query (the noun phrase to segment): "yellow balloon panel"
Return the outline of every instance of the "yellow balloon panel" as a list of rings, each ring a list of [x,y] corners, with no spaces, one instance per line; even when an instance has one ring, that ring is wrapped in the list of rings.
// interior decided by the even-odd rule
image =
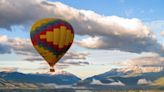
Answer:
[[[53,36],[53,31],[50,31],[46,32],[46,38],[47,42],[53,42],[54,34]]]
[[[65,37],[66,33],[66,30],[67,32],[66,27],[62,26],[60,28],[60,37],[59,48],[63,48],[64,46],[65,41],[66,39],[66,35]]]
[[[53,42],[54,45],[58,45],[59,43],[60,34],[60,30],[56,28],[53,30],[54,37]]]

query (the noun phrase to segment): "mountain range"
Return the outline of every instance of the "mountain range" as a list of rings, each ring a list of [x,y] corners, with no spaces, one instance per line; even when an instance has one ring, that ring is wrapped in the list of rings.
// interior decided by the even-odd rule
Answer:
[[[76,83],[80,80],[81,80],[81,79],[74,75],[70,73],[65,72],[57,74],[52,74],[54,75],[48,74],[25,74],[17,72],[0,72],[0,78],[11,81],[19,83],[53,83],[59,85],[70,85]]]
[[[121,68],[119,69],[113,69],[107,72],[97,75],[82,80],[76,76],[72,74],[67,72],[63,72],[59,74],[25,74],[17,72],[0,72],[0,88],[44,88],[73,88],[92,89],[152,89],[164,89],[164,70],[162,69],[159,71],[143,72],[142,69],[129,69]]]
[[[159,71],[158,71],[144,72],[143,73],[142,68],[133,70],[129,70],[122,68],[124,69],[113,69],[109,71],[102,74],[96,75],[85,79],[77,83],[77,86],[84,86],[92,88],[103,89],[101,88],[108,89],[152,89],[150,88],[155,89],[153,88],[158,89],[156,88],[164,89],[164,70],[162,69]]]

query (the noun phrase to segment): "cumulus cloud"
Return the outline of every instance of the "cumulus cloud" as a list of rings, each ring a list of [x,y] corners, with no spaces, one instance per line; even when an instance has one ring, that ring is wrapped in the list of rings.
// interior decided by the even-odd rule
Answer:
[[[148,53],[146,55],[146,53],[144,54],[134,58],[123,61],[117,63],[115,64],[124,68],[120,68],[120,71],[123,72],[132,71],[137,74],[145,73],[150,72],[159,72],[163,70],[164,70],[164,57],[161,57],[160,55],[153,53]]]
[[[123,62],[126,64],[124,65],[131,66],[136,66],[151,67],[164,67],[164,57],[160,57],[159,55],[153,54],[155,55],[146,56],[135,58],[132,59],[127,61],[128,62]]]
[[[88,52],[79,52],[73,51],[69,51],[69,52],[64,55],[64,56],[60,61],[60,63],[62,63],[69,66],[72,65],[89,65],[89,62],[87,61],[86,60],[89,54]]]
[[[117,64],[120,66],[124,66],[125,68],[125,70],[132,70],[136,72],[134,73],[139,73],[154,72],[158,72],[164,69],[164,57],[162,57],[157,54],[152,53],[152,54],[141,56],[134,58],[124,61],[123,61],[120,63]],[[124,72],[124,69],[123,70]]]
[[[149,52],[154,52],[160,54],[162,56],[164,56],[164,48],[161,44],[157,43],[157,40],[150,38],[151,37],[145,38],[147,37],[143,38],[128,36],[116,36],[112,35],[107,37],[105,36],[95,36],[87,38],[81,40],[76,42],[79,45],[83,47],[89,48],[92,49],[97,49],[114,50],[119,50],[123,51],[136,53]]]
[[[38,56],[37,52],[36,52],[32,46],[31,41],[29,39],[15,38],[8,38],[7,36],[4,35],[0,36],[0,52],[4,52],[0,54],[5,54],[13,52],[12,51],[17,54],[22,55],[27,55]]]
[[[98,49],[107,49],[111,50],[116,49],[123,51],[133,52],[137,53],[146,52],[154,52],[159,53],[163,55],[164,49],[163,49],[161,44],[160,44],[156,41],[155,36],[150,30],[148,27],[143,24],[140,20],[135,18],[131,19],[128,19],[115,16],[103,16],[96,13],[92,11],[81,10],[73,9],[75,8],[70,8],[67,6],[61,4],[57,4],[63,7],[62,9],[56,8],[55,11],[60,12],[59,14],[70,20],[71,23],[76,26],[74,26],[75,29],[77,34],[82,35],[89,35],[90,37],[76,42],[79,44],[79,45],[87,48]],[[65,11],[66,15],[64,15],[62,11]],[[77,24],[79,24],[79,25],[75,25]],[[66,12],[69,11],[68,13]],[[65,16],[68,15],[70,16]]]
[[[73,60],[85,60],[89,54],[87,52],[72,52],[72,51],[69,51],[61,58],[61,60],[59,61],[64,62],[67,61],[67,64],[68,62],[73,64],[73,63],[83,63],[84,62],[78,61],[78,62],[76,61],[76,62],[72,62]],[[37,56],[32,56],[30,55],[27,58],[24,59],[28,61],[43,61],[44,59],[42,57],[40,57],[40,55]],[[70,62],[71,61],[71,62]]]
[[[29,61],[44,61],[44,60],[36,51],[32,45],[30,39],[26,39],[14,38],[8,38],[7,36],[3,35],[4,36],[0,36],[0,54],[7,54],[12,53],[12,52],[17,54],[18,55],[22,55],[24,58],[24,60]],[[85,61],[89,54],[90,53],[84,52],[78,52],[74,51],[70,51],[66,53],[60,61],[60,63],[63,63],[68,66],[71,65],[87,65],[90,63],[86,61]],[[62,64],[61,66],[63,66]]]
[[[9,29],[11,26],[12,25],[20,25],[28,23],[37,19],[42,18],[47,16],[47,17],[52,15],[51,11],[47,10],[49,9],[45,7],[43,2],[45,1],[41,0],[19,0],[15,1],[11,0],[1,0],[0,3],[0,13],[1,11],[0,18],[1,22],[0,23],[0,27],[1,27]]]
[[[129,19],[116,16],[105,16],[101,15],[89,10],[76,9],[72,7],[66,5],[59,2],[49,2],[45,0],[19,0],[16,2],[12,0],[1,0],[0,3],[0,13],[1,11],[0,18],[0,27],[7,28],[11,27],[13,25],[21,25],[29,23],[31,23],[36,20],[41,18],[50,17],[56,17],[63,18],[67,20],[72,24],[76,34],[81,35],[88,35],[89,37],[76,42],[80,45],[80,46],[88,48],[97,49],[106,49],[111,50],[115,49],[123,51],[138,53],[145,52],[155,52],[160,54],[163,55],[164,51],[164,49],[161,44],[158,43],[155,37],[155,36],[148,27],[143,24],[142,21],[136,18]]]
[[[78,52],[74,51],[70,51],[66,53],[59,61],[55,66],[57,69],[65,69],[71,66],[83,66],[91,64],[85,59],[88,57],[89,53],[85,52]],[[30,58],[29,57],[30,61],[34,61],[40,59],[38,58],[34,59],[36,58]],[[45,65],[46,62],[42,63],[41,64]],[[43,67],[46,68],[48,67]]]
[[[62,58],[63,60],[72,59],[78,59],[85,60],[89,54],[88,52],[78,52],[68,51],[70,52],[66,53],[66,55]]]
[[[155,37],[155,36],[148,27],[143,24],[140,20],[135,18],[129,19],[124,18],[116,16],[104,16],[96,13],[92,11],[86,10],[80,10],[64,5],[60,3],[53,3],[56,5],[56,9],[53,10],[56,12],[58,12],[58,15],[63,17],[67,19],[72,23],[75,30],[75,33],[79,35],[87,35],[90,37],[80,40],[81,41],[77,41],[77,44],[83,47],[95,49],[102,49],[113,50],[117,49],[118,50],[132,52],[136,53],[147,52],[155,52],[160,54],[163,55],[164,51],[164,49],[161,44],[158,43]],[[59,6],[64,8],[59,8]]]
[[[61,62],[59,61],[55,66],[55,68],[61,70],[61,69],[65,69],[73,66],[85,66],[91,64],[89,62],[85,61],[67,61],[67,59],[65,63],[65,61]],[[46,69],[49,67],[44,65],[48,65],[46,64],[48,63],[44,62],[40,64],[44,66],[40,67],[42,69]]]

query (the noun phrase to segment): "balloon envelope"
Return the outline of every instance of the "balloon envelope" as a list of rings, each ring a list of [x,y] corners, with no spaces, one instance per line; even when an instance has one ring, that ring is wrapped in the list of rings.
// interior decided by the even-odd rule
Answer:
[[[38,21],[34,23],[31,29],[30,34],[32,43],[34,47],[38,52],[47,62],[50,66],[51,67],[50,71],[52,72],[54,71],[53,67],[58,61],[67,51],[70,47],[73,41],[74,37],[74,32],[72,27],[71,24],[64,20],[52,18],[47,18]]]

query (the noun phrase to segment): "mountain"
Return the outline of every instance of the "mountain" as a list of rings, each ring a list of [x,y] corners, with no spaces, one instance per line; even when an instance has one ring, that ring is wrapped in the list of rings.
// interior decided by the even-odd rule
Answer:
[[[76,92],[75,89],[72,88],[72,85],[57,85],[53,83],[52,84],[50,83],[47,84],[46,82],[46,84],[42,83],[37,84],[35,83],[19,83],[11,81],[3,80],[5,79],[0,78],[0,92]]]
[[[142,89],[147,89],[154,86],[162,85],[164,88],[163,84],[164,86],[163,78],[164,74],[164,70],[147,72],[143,72],[142,69],[143,68],[137,69],[128,69],[122,68],[124,69],[119,68],[121,69],[113,69],[109,71],[102,74],[97,75],[87,78],[86,79],[81,81],[77,83],[77,86],[84,86],[94,88],[107,88],[118,89],[119,86],[119,89]]]
[[[119,69],[113,69],[109,71],[102,74],[97,75],[87,78],[84,80],[79,82],[77,85],[88,85],[92,84],[93,80],[98,80],[103,84],[105,84],[103,85],[111,83],[115,82],[119,82],[121,79],[123,81],[123,77],[120,76],[125,76],[130,74],[134,72],[131,70],[124,72]],[[124,79],[126,82],[127,80],[124,78]],[[132,83],[134,83],[133,81]]]
[[[74,75],[70,73],[66,72],[62,72],[53,74],[25,74],[17,72],[0,72],[0,89],[3,88],[38,88],[36,89],[45,88],[56,89],[71,88],[71,90],[74,89],[106,89],[115,90],[138,89],[160,89],[164,90],[164,70],[156,71],[156,70],[149,72],[145,72],[140,68],[131,69],[127,68],[119,68],[121,69],[116,68],[118,69],[113,69],[107,72],[97,75],[82,80]]]
[[[70,85],[76,83],[80,80],[81,80],[81,79],[74,75],[70,73],[64,72],[57,74],[25,74],[17,72],[0,72],[0,78],[1,78],[5,80],[11,81],[19,83],[53,83],[59,85]]]

